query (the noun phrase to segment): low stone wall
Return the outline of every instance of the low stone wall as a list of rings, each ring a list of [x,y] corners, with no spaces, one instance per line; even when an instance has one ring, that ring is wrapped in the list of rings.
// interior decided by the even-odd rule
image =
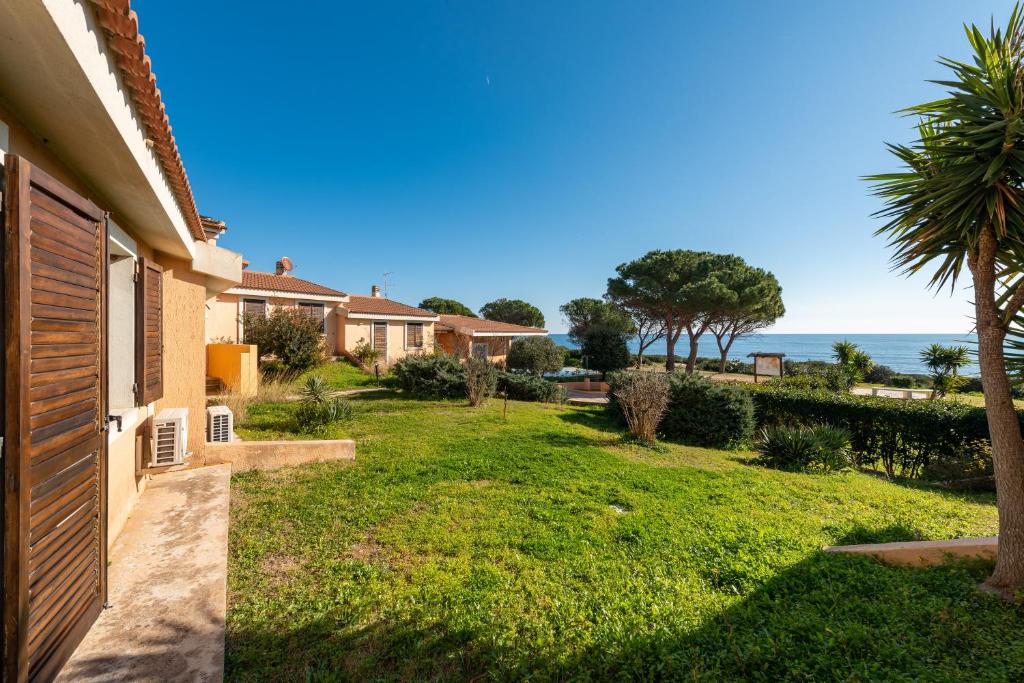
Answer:
[[[207,443],[206,448],[206,464],[230,463],[234,472],[256,469],[270,469],[316,462],[355,460],[355,442],[351,440],[273,441],[236,441],[229,443]]]
[[[951,557],[956,558],[976,558],[995,560],[998,543],[998,536],[934,541],[900,542],[825,547],[825,552],[857,554],[871,556],[889,564],[900,566],[927,566],[941,564]]]
[[[560,386],[567,390],[577,391],[598,392],[608,393],[609,389],[609,385],[605,382],[592,381],[590,382],[571,382],[559,383]]]

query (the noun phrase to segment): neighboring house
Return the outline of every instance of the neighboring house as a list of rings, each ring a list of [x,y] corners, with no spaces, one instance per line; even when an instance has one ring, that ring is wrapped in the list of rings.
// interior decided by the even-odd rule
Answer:
[[[435,325],[439,318],[437,314],[385,298],[381,295],[379,287],[373,285],[370,296],[350,295],[338,311],[338,354],[352,354],[359,343],[366,343],[379,352],[381,361],[386,367],[409,355],[432,353],[434,349]]]
[[[342,302],[347,299],[347,295],[343,292],[295,277],[287,273],[283,262],[278,261],[275,273],[243,270],[241,285],[227,290],[211,302],[207,330],[207,342],[230,341],[239,343],[244,342],[244,320],[246,315],[266,315],[276,308],[296,308],[321,321],[328,351],[335,354],[338,347],[336,315]]]
[[[437,345],[448,353],[467,358],[471,356],[486,359],[493,363],[504,365],[513,339],[518,337],[535,336],[545,336],[549,333],[544,329],[458,315],[441,314],[436,325],[435,337]]]
[[[0,355],[3,407],[3,605],[3,681],[49,680],[57,673],[102,609],[107,595],[107,553],[149,477],[150,417],[163,408],[186,408],[190,462],[203,463],[205,443],[205,304],[242,279],[240,256],[208,241],[224,224],[200,217],[128,0],[3,0],[0,4],[0,159],[2,167],[4,354]]]

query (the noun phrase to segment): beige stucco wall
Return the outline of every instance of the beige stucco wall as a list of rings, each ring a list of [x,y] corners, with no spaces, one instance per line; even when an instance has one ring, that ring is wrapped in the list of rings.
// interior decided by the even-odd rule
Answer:
[[[136,438],[148,438],[146,431],[146,423],[149,413],[146,407],[141,407],[130,416],[130,422],[123,423],[121,432],[117,432],[116,424],[112,424],[108,437],[108,546],[112,544],[122,530],[135,503],[145,487],[146,477],[137,475],[138,458],[136,452]]]
[[[188,409],[188,451],[193,452],[189,459],[193,464],[202,463],[205,446],[205,410],[206,406],[205,383],[206,354],[205,349],[205,315],[206,289],[204,276],[191,271],[187,262],[158,253],[156,259],[164,269],[163,290],[163,318],[164,332],[163,377],[164,387],[163,398],[157,402],[157,409],[183,407]]]
[[[266,297],[223,293],[208,302],[206,318],[206,342],[211,343],[227,339],[233,342],[238,342],[239,328],[242,315],[240,303],[243,299],[262,299],[266,301],[268,313],[276,308],[296,308],[299,303],[320,303],[324,304],[325,320],[325,349],[328,354],[336,354],[340,346],[338,340],[338,329],[334,322],[339,303],[298,298]]]
[[[386,365],[390,365],[410,354],[425,354],[432,353],[434,349],[434,325],[432,321],[425,321],[423,329],[423,347],[419,349],[406,349],[405,344],[405,326],[408,321],[389,320],[388,322],[387,351],[386,356],[381,359]],[[372,320],[351,319],[345,316],[338,316],[338,337],[340,344],[338,348],[339,354],[343,352],[353,352],[357,344],[363,341],[369,343],[372,337]]]

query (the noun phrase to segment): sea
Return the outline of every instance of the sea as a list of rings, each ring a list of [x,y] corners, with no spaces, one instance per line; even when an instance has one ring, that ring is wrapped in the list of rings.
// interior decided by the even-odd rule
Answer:
[[[787,359],[833,361],[832,346],[836,341],[850,341],[871,356],[875,363],[885,365],[900,373],[928,374],[920,359],[920,352],[932,343],[967,346],[973,353],[976,348],[976,337],[972,334],[793,334],[762,333],[741,337],[735,341],[729,355],[730,359],[747,360],[747,354],[754,352],[782,352]],[[719,354],[715,339],[708,334],[699,340],[698,356],[716,358]],[[550,334],[551,338],[558,344],[570,348],[576,348],[566,334]],[[647,348],[646,353],[656,355],[666,355],[665,341],[660,341]],[[676,355],[686,357],[690,345],[684,334],[676,346]],[[962,369],[961,374],[976,375],[981,372],[975,361]],[[629,345],[634,354],[639,349],[636,340],[632,339]]]

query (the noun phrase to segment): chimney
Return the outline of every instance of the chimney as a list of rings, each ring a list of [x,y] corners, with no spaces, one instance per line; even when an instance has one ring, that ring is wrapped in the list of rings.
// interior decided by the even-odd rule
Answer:
[[[280,260],[276,262],[275,273],[277,276],[281,276],[285,274],[284,262]]]
[[[377,298],[381,298],[381,291],[379,285],[372,285],[371,290],[371,296]]]

